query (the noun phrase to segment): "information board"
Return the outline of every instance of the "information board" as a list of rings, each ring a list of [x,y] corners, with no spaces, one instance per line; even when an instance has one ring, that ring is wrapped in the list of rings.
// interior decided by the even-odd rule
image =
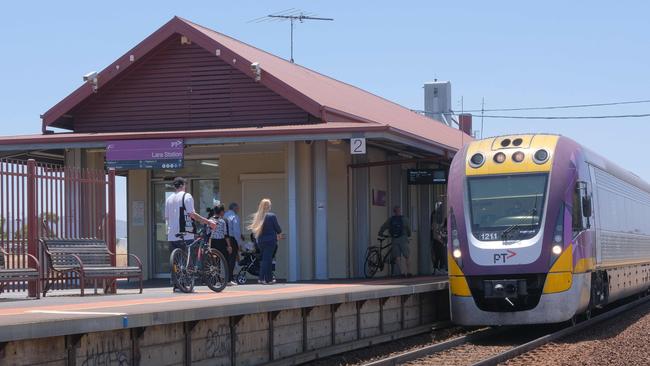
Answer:
[[[183,167],[184,151],[184,144],[183,139],[156,139],[154,140],[136,140],[108,141],[106,149],[106,167],[111,168],[124,170],[137,169],[175,169]]]
[[[447,170],[443,169],[408,169],[407,172],[407,183],[410,185],[416,185],[439,184],[447,184]]]

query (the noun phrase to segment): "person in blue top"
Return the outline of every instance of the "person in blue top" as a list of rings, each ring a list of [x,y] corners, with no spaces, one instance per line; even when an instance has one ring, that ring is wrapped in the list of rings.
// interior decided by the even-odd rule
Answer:
[[[271,203],[270,199],[265,198],[261,200],[256,213],[252,215],[252,220],[248,228],[254,234],[261,252],[261,257],[259,282],[263,284],[271,284],[276,282],[272,275],[272,264],[273,256],[278,244],[278,239],[282,239],[282,230],[275,214],[271,212]]]

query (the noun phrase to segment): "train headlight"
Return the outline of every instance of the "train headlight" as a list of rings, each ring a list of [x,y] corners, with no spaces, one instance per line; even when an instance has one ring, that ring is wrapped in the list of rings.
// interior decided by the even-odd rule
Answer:
[[[485,158],[483,154],[480,153],[476,153],[472,155],[470,159],[470,166],[474,168],[478,168],[484,164]]]
[[[462,254],[460,248],[460,243],[458,230],[453,208],[450,208],[449,217],[450,228],[449,232],[451,233],[450,237],[451,247],[452,252],[450,252],[460,268],[462,268],[462,260],[461,258]]]
[[[548,151],[544,149],[540,149],[535,152],[533,156],[533,161],[538,164],[542,164],[544,163],[549,159],[549,155]]]
[[[559,208],[559,212],[556,219],[556,224],[554,229],[549,266],[552,266],[563,251],[564,245],[563,234],[564,236],[564,204],[561,204]]]
[[[493,159],[496,163],[500,164],[504,162],[505,162],[506,158],[505,154],[502,152],[498,152],[498,153],[494,155]]]
[[[515,162],[519,163],[523,161],[525,156],[525,154],[521,151],[516,151],[512,156],[512,160]]]

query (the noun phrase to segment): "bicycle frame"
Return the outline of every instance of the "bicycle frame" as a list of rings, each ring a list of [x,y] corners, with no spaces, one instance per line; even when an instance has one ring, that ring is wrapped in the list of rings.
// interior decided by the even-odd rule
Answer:
[[[379,250],[381,262],[381,267],[383,268],[384,263],[390,263],[389,258],[390,254],[391,254],[390,250],[385,253],[386,254],[383,253],[384,249],[389,249],[392,245],[392,241],[387,241],[388,237],[383,237],[385,238],[379,238]],[[386,242],[386,245],[384,245],[384,242]]]
[[[208,241],[204,232],[198,232],[199,237],[195,239],[192,243],[186,246],[187,257],[186,270],[191,271],[196,270],[196,263],[200,263],[201,256],[206,254],[209,249],[208,245],[209,241]],[[194,257],[194,263],[191,262]],[[196,250],[193,249],[196,248]]]

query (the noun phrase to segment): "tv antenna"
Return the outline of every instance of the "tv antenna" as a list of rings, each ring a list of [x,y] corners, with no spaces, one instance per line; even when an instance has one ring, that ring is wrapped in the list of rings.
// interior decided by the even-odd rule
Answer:
[[[294,24],[297,22],[303,23],[307,20],[326,21],[333,21],[333,18],[318,17],[313,13],[307,13],[301,10],[292,8],[272,14],[251,20],[250,22],[258,23],[268,21],[289,21],[290,25],[290,62],[294,63],[293,51],[294,49]]]

